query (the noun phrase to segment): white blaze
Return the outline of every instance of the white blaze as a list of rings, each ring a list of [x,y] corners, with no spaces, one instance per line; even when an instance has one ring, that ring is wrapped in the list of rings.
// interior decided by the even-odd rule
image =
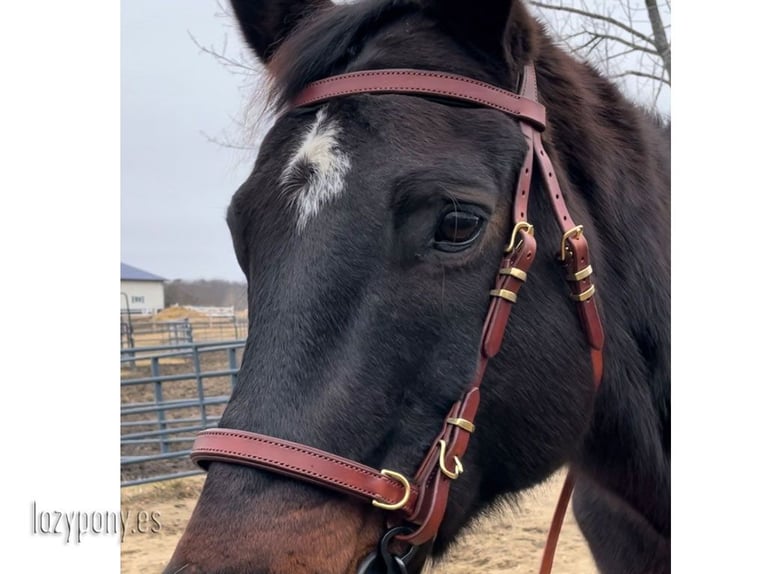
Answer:
[[[291,200],[298,210],[298,229],[302,230],[310,218],[317,214],[322,206],[341,194],[345,187],[345,177],[350,167],[349,157],[340,150],[338,141],[341,131],[336,122],[327,119],[324,107],[317,114],[316,119],[304,137],[299,147],[287,165],[282,175],[282,184],[288,182],[298,164],[308,164],[311,168],[311,175]]]

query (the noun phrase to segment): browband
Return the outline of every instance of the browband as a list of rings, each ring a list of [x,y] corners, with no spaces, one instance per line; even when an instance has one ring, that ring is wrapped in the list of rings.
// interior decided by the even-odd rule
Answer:
[[[380,70],[352,72],[323,79],[309,84],[292,102],[294,108],[323,102],[342,95],[392,93],[430,95],[475,103],[481,106],[498,110],[531,124],[539,131],[545,130],[546,120],[545,108],[538,102],[486,83],[461,76],[447,73],[407,69],[384,69]]]

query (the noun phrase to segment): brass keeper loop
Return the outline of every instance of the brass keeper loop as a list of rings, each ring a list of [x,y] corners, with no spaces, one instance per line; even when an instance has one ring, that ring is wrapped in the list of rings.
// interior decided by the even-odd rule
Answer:
[[[457,479],[464,469],[460,459],[456,456],[454,456],[455,470],[453,471],[448,470],[445,463],[446,447],[446,441],[442,439],[439,441],[440,449],[439,462],[440,468],[443,474],[452,480]]]
[[[583,225],[579,225],[567,231],[562,235],[560,257],[560,261],[565,261],[567,251],[566,247],[566,243],[569,239],[574,238],[578,238],[583,232]]]
[[[567,280],[572,281],[580,281],[592,275],[593,269],[591,265],[588,266],[581,270],[573,274],[567,276]]]
[[[391,511],[399,510],[407,504],[411,495],[411,486],[407,478],[401,474],[397,472],[385,469],[381,470],[381,474],[400,482],[404,487],[405,491],[403,497],[398,503],[390,504],[376,500],[372,500],[372,505],[378,508]]]
[[[518,268],[514,267],[505,267],[500,269],[499,274],[513,277],[523,282],[526,282],[528,276],[526,272]]]
[[[446,423],[456,426],[472,434],[475,430],[475,426],[472,422],[462,418],[455,418],[451,417],[446,419]]]
[[[595,285],[591,285],[587,290],[581,293],[575,294],[570,294],[570,297],[576,301],[580,302],[584,302],[590,299],[594,295],[595,291]]]
[[[496,289],[490,291],[490,296],[501,298],[512,303],[517,303],[517,294],[509,290],[503,289]]]

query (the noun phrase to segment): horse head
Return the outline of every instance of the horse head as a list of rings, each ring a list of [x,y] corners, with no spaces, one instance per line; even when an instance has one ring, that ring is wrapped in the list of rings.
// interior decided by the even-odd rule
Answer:
[[[227,215],[237,259],[248,280],[250,329],[238,380],[220,425],[306,445],[376,468],[414,475],[453,405],[475,373],[491,289],[512,229],[513,195],[529,146],[517,119],[497,110],[436,97],[395,93],[350,95],[307,106],[288,105],[310,83],[335,74],[364,70],[407,68],[458,74],[515,92],[524,66],[535,61],[540,71],[541,99],[558,97],[553,87],[545,96],[553,74],[575,76],[519,0],[377,0],[337,6],[326,0],[232,1],[243,36],[266,69],[278,118],[262,143],[253,171],[233,197]],[[476,427],[452,487],[444,519],[428,549],[439,555],[471,519],[503,495],[511,495],[539,483],[576,455],[590,426],[594,393],[588,348],[554,253],[560,250],[561,236],[538,180],[530,191],[529,218],[534,219],[540,254],[506,332],[506,343],[486,369]],[[227,462],[210,462],[202,495],[166,573],[354,573],[390,526],[390,512],[312,483]],[[559,168],[580,144],[569,136],[558,112],[551,117],[552,160]],[[572,196],[571,213],[588,226],[593,222],[582,198]],[[580,115],[574,100],[557,108]],[[419,570],[427,553],[420,553],[409,571]],[[567,148],[556,157],[556,133]],[[592,239],[594,257],[600,257],[599,240]],[[571,185],[564,165],[561,185]]]

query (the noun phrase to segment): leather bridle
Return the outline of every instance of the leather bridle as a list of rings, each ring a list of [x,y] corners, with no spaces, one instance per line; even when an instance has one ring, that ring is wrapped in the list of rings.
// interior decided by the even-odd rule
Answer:
[[[309,84],[293,102],[293,107],[305,106],[352,94],[392,93],[435,96],[468,102],[499,110],[519,120],[528,148],[518,179],[513,206],[511,234],[492,289],[475,373],[466,391],[447,413],[442,427],[414,475],[390,469],[378,470],[318,449],[269,436],[233,429],[219,428],[202,431],[195,439],[191,459],[205,468],[212,461],[246,465],[279,473],[364,499],[376,507],[394,513],[390,522],[398,525],[392,538],[416,547],[427,544],[435,538],[446,509],[450,486],[463,472],[461,461],[473,432],[480,396],[480,387],[489,360],[499,352],[507,323],[536,254],[536,244],[533,227],[527,220],[529,195],[535,165],[549,196],[562,235],[557,256],[562,263],[591,353],[594,386],[599,387],[602,375],[604,335],[596,304],[588,247],[582,228],[572,220],[552,164],[544,148],[541,135],[546,123],[544,107],[538,102],[535,69],[530,65],[525,67],[519,94],[468,78],[447,73],[405,69],[390,69],[354,72],[331,77]],[[573,485],[571,472],[567,477],[548,537],[540,572],[546,574],[551,571],[556,543]],[[394,561],[386,561],[388,572],[406,572],[405,561],[396,557]]]

